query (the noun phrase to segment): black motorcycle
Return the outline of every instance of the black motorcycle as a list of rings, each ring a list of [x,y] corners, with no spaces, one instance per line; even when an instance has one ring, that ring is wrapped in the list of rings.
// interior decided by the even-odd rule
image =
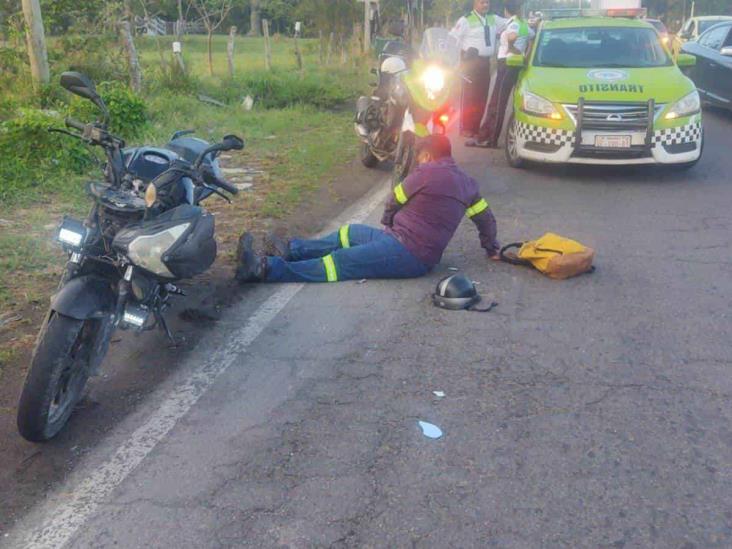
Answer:
[[[414,149],[417,138],[432,134],[446,134],[452,108],[451,101],[457,83],[462,76],[457,70],[460,52],[457,42],[445,28],[430,28],[425,30],[419,52],[416,57],[407,47],[396,41],[387,43],[379,60],[378,68],[373,71],[379,78],[372,96],[361,96],[356,103],[355,130],[361,141],[361,161],[367,167],[376,167],[381,161],[389,160],[393,161],[392,183],[397,184],[404,180],[414,166],[416,159]]]
[[[52,129],[103,149],[106,157],[103,182],[89,182],[87,191],[94,203],[85,221],[65,217],[55,236],[69,258],[57,292],[52,297],[49,311],[40,330],[19,403],[17,423],[21,435],[31,441],[45,441],[55,436],[67,422],[90,376],[97,375],[115,329],[148,330],[158,326],[174,341],[163,315],[172,295],[185,295],[174,282],[205,272],[213,263],[216,256],[214,217],[198,205],[213,194],[229,199],[221,190],[235,195],[238,189],[223,179],[217,158],[221,151],[243,149],[244,142],[236,136],[226,136],[221,143],[212,144],[186,135],[192,132],[177,132],[164,148],[148,147],[125,148],[125,143],[108,131],[109,112],[91,80],[79,73],[67,72],[61,76],[61,85],[69,91],[92,101],[104,115],[98,122],[85,123],[66,118],[66,129]]]

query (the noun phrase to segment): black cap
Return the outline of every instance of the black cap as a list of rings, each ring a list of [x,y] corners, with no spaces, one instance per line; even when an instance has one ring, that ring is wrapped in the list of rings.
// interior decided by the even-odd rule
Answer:
[[[424,152],[429,153],[432,158],[436,160],[446,157],[451,157],[451,144],[449,139],[445,135],[437,134],[432,134],[419,139],[416,145],[416,154],[418,155]]]

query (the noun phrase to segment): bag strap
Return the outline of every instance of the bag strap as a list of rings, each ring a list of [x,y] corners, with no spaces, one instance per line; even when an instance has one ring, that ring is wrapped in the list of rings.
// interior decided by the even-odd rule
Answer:
[[[479,308],[474,305],[472,306],[467,308],[466,310],[473,312],[479,312],[483,313],[485,312],[489,312],[498,305],[498,302],[493,301],[490,304],[487,308]]]
[[[500,257],[501,261],[511,264],[516,265],[532,265],[529,261],[518,258],[515,253],[506,254],[507,251],[513,248],[519,249],[525,242],[516,242],[508,244],[501,248],[500,253]]]

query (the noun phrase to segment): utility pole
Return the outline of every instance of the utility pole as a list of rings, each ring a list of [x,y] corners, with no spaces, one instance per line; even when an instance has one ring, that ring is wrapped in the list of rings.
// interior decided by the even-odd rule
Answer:
[[[43,85],[49,84],[50,78],[50,74],[42,15],[39,0],[22,0],[22,5],[26,26],[26,35],[29,58],[34,88],[38,89]]]

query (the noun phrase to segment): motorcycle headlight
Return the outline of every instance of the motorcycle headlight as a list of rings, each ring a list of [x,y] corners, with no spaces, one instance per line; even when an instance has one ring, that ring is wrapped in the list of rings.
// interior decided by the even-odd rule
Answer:
[[[56,235],[56,239],[62,244],[74,248],[81,248],[87,236],[87,230],[81,221],[69,218],[65,218],[60,226]]]
[[[563,119],[562,115],[552,102],[542,97],[527,91],[524,91],[522,97],[522,107],[525,112],[530,115],[558,120]]]
[[[444,70],[436,66],[428,66],[422,74],[420,79],[425,88],[427,94],[430,99],[433,99],[444,89],[446,77]]]
[[[701,102],[699,94],[697,90],[695,90],[684,97],[672,106],[665,116],[665,119],[669,120],[692,115],[701,111]]]
[[[156,234],[140,236],[136,238],[129,244],[127,254],[129,258],[134,264],[160,276],[171,278],[176,278],[163,263],[162,257],[186,231],[191,223],[184,223],[166,229]]]

